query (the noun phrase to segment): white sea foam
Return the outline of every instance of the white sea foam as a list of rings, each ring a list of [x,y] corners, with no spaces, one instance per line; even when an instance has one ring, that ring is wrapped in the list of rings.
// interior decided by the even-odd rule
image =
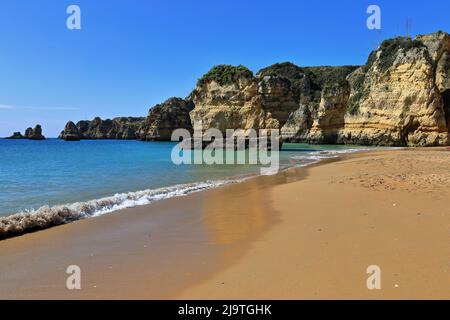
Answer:
[[[342,154],[355,153],[355,152],[366,151],[371,150],[368,148],[352,148],[354,149],[332,150],[328,150],[312,151],[300,156],[295,156],[291,157],[291,159],[298,160],[304,160],[308,162],[307,164],[315,163],[321,160],[331,158],[335,158]]]
[[[38,209],[26,211],[5,217],[0,218],[0,238],[4,238],[63,224],[77,220],[101,215],[123,209],[149,204],[155,201],[165,199],[176,197],[185,196],[192,193],[214,188],[243,181],[246,178],[236,179],[208,181],[199,183],[181,184],[163,188],[145,190],[133,192],[117,194],[113,196],[84,202],[79,202],[70,204],[53,206],[43,206]]]
[[[244,178],[207,181],[198,183],[181,184],[168,187],[116,194],[112,196],[84,202],[53,206],[43,206],[38,209],[26,211],[5,217],[0,217],[0,239],[18,235],[59,225],[86,218],[93,217],[136,206],[146,205],[159,200],[177,197],[185,196],[192,193],[215,188],[229,184],[238,183],[249,178],[249,176]],[[327,150],[310,152],[299,156],[294,156],[290,158],[298,162],[287,167],[298,166],[306,166],[318,162],[323,159],[336,157],[342,154],[368,150],[360,148],[361,149]]]

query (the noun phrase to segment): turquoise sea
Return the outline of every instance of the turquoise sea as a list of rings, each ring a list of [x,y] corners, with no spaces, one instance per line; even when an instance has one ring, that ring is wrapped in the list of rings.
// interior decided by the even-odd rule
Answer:
[[[178,196],[235,182],[247,176],[259,174],[259,165],[174,165],[171,160],[171,151],[176,144],[171,142],[151,142],[108,140],[86,140],[78,142],[67,142],[56,139],[49,139],[45,141],[9,140],[0,141],[0,216],[7,216],[17,213],[37,214],[44,212],[48,214],[49,210],[54,213],[61,209],[60,204],[70,208],[64,214],[64,219],[73,215],[74,219],[87,216],[93,216],[166,198]],[[282,149],[289,149],[280,153],[280,164],[282,168],[310,163],[322,158],[334,156],[338,153],[358,150],[362,147],[336,146],[325,146],[301,144],[285,144]]]

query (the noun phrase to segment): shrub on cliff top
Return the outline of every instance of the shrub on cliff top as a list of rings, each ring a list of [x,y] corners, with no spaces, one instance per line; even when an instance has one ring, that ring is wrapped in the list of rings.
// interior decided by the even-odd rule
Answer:
[[[298,79],[302,79],[304,77],[305,73],[304,69],[290,62],[284,62],[282,63],[277,63],[268,67],[264,68],[259,71],[257,75],[262,78],[266,76],[277,76],[286,78],[290,80]]]
[[[261,69],[256,75],[261,78],[268,76],[275,76],[285,78],[290,81],[292,86],[297,92],[301,92],[304,86],[305,76],[305,70],[302,68],[290,62],[285,62],[281,63],[277,63],[265,68]]]
[[[319,89],[342,86],[347,83],[346,77],[352,72],[358,68],[358,66],[321,66],[319,67],[309,67],[305,68],[306,72],[310,72],[314,85]]]
[[[258,76],[262,77],[267,76],[278,76],[286,78],[292,81],[302,79],[307,75],[319,88],[331,83],[343,84],[346,80],[346,76],[357,68],[357,66],[330,66],[308,67],[300,67],[290,62],[286,62],[282,63],[278,63],[263,69],[258,72]]]
[[[221,85],[225,85],[233,83],[237,81],[242,77],[249,78],[253,78],[253,73],[249,69],[242,65],[237,66],[227,65],[216,65],[204,75],[199,79],[197,85],[202,85],[210,81],[214,81]]]
[[[407,51],[414,48],[420,48],[425,46],[420,40],[412,39],[408,37],[398,37],[393,39],[389,39],[382,42],[379,49],[381,52],[379,59],[379,67],[383,72],[389,69],[393,64],[395,60],[397,53],[400,49]],[[376,55],[377,51],[373,51],[370,55],[365,68],[366,70],[370,69],[373,64],[376,60]]]
[[[308,90],[307,93],[313,101],[319,102],[321,95],[321,91],[326,88],[335,88],[346,84],[346,77],[358,67],[356,66],[330,66],[308,67],[300,67],[290,62],[285,62],[283,63],[278,63],[260,70],[257,75],[260,77],[269,76],[277,76],[286,78],[290,80],[294,88],[299,92],[305,93],[305,89]],[[305,87],[305,78],[307,82]]]

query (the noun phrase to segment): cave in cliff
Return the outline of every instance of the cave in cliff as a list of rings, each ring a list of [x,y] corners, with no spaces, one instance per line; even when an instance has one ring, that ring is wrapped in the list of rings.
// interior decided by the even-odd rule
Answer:
[[[448,130],[450,133],[450,89],[446,90],[442,93],[442,94],[444,105],[444,112]]]

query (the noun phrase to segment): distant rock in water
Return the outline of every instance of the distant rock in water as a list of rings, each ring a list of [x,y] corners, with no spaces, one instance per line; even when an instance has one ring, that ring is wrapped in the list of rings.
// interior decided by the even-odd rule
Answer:
[[[32,140],[43,140],[47,139],[42,135],[42,129],[40,125],[38,125],[40,124],[36,125],[34,129],[30,128],[27,128],[25,135],[26,138]]]
[[[71,121],[69,121],[66,125],[64,130],[59,137],[67,141],[80,141],[80,134],[78,129],[76,125]]]
[[[5,138],[8,139],[27,139],[19,132],[14,132],[12,136]]]
[[[163,103],[155,106],[149,110],[149,114],[144,124],[139,131],[140,139],[146,141],[170,141],[171,139],[172,132],[177,129],[185,129],[191,132],[193,131],[191,121],[189,114],[194,108],[194,105],[192,101],[174,97],[167,100]]]
[[[34,130],[30,127],[26,129],[25,132],[25,138],[30,139],[34,134]]]
[[[171,98],[161,104],[158,104],[151,108],[147,117],[122,117],[103,120],[97,117],[90,121],[83,120],[75,124],[71,121],[67,123],[59,138],[68,141],[76,141],[84,139],[115,139],[132,140],[155,141],[170,141],[172,132],[176,129],[182,128],[192,131],[192,127],[189,112],[193,110],[194,105],[191,101],[180,98]]]
[[[83,120],[78,122],[76,125],[71,121],[67,123],[64,129],[58,137],[67,141],[75,141],[83,139],[116,139],[131,140],[139,138],[137,134],[138,131],[144,123],[146,118],[144,117],[118,117],[118,118],[102,120],[101,118],[97,117],[91,121]]]
[[[36,125],[34,129],[30,127],[25,130],[25,135],[23,135],[19,132],[14,132],[14,134],[6,139],[19,139],[38,140],[43,140],[47,139],[42,135],[42,128],[39,124],[37,125]]]

